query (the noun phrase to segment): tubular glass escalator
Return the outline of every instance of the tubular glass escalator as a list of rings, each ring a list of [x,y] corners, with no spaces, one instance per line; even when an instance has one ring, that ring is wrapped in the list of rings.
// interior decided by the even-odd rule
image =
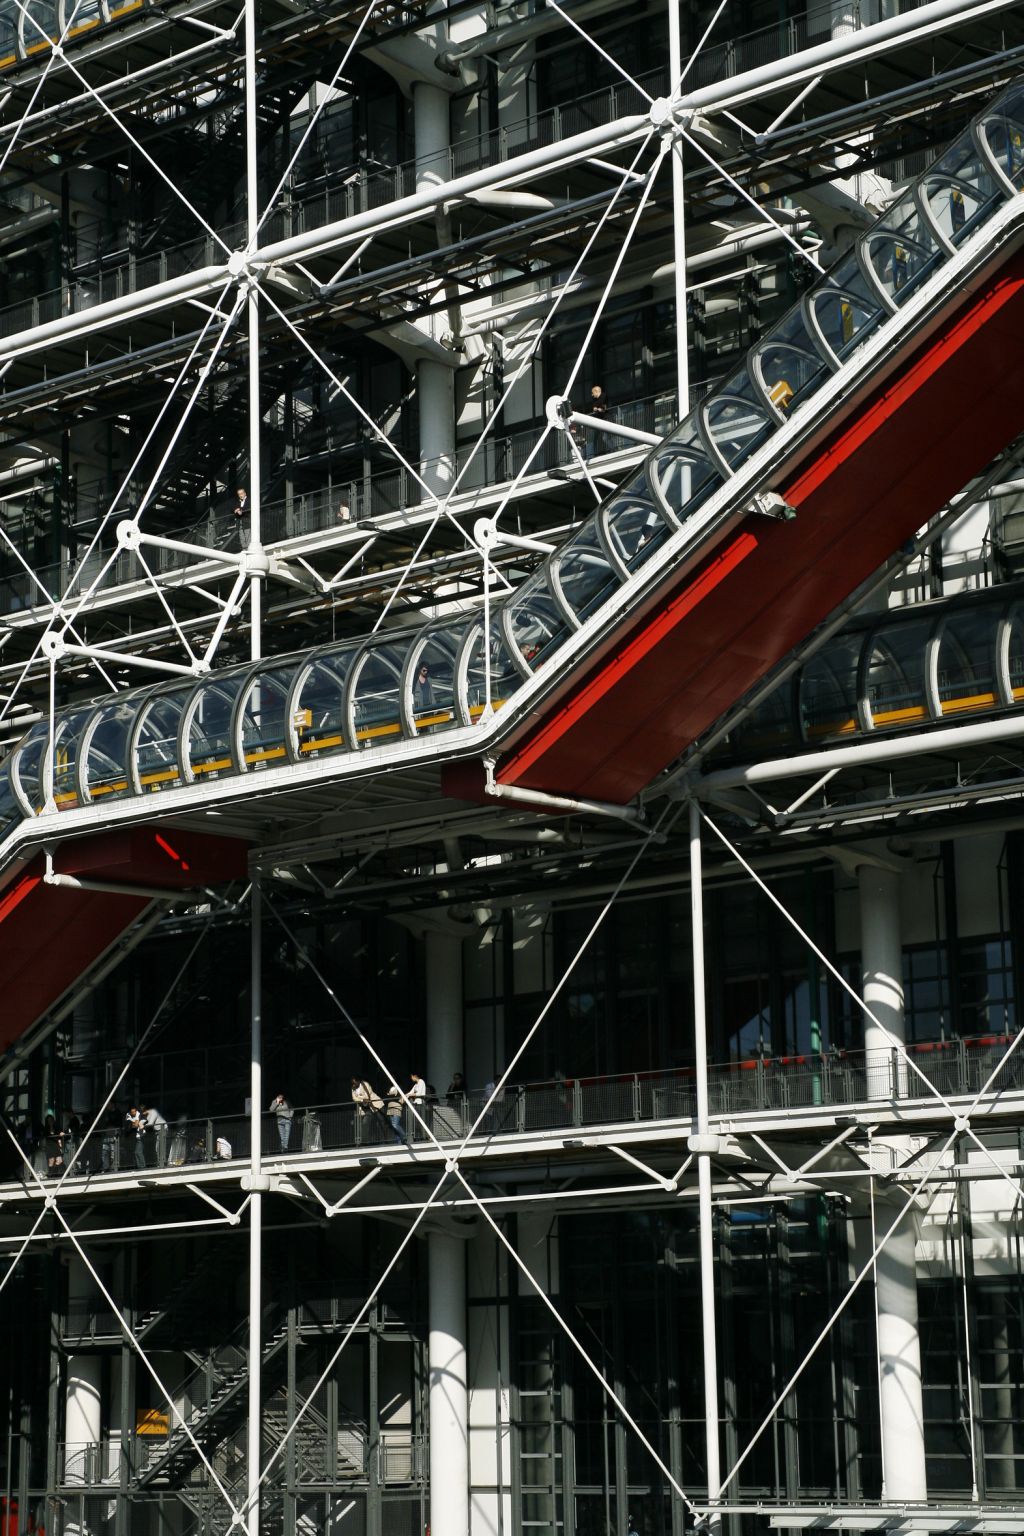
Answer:
[[[650,557],[682,528],[747,459],[816,398],[824,383],[1024,185],[1024,84],[1016,83],[986,109],[754,348],[744,363],[651,452],[631,482],[617,490],[515,592],[491,602],[488,629],[479,613],[225,670],[207,678],[163,683],[59,713],[50,763],[48,725],[33,726],[0,769],[0,829],[13,814],[34,818],[52,801],[62,810],[333,754],[388,746],[471,724],[506,703],[526,679],[553,660],[569,638],[604,609]],[[991,646],[976,621],[952,617],[927,635],[883,622],[868,640],[840,640],[805,668],[783,711],[774,703],[771,731],[776,736],[787,718],[795,740],[818,741],[1012,703],[1024,694],[1024,635],[1017,610],[1001,618]]]

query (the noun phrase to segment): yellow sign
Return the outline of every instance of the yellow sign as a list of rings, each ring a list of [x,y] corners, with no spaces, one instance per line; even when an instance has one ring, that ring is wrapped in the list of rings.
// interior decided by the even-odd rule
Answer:
[[[159,1409],[149,1409],[137,1411],[136,1430],[136,1435],[166,1436],[169,1432],[169,1413]]]

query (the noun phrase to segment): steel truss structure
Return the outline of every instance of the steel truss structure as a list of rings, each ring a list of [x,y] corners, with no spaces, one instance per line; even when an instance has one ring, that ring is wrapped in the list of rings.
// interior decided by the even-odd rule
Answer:
[[[635,488],[648,455],[902,195],[919,199],[873,280],[880,328],[856,355],[851,285],[828,353],[827,411],[874,410],[991,280],[989,240],[1014,258],[1024,146],[1010,111],[987,105],[1024,71],[1024,17],[1014,0],[888,0],[526,5],[241,1],[5,0],[0,57],[0,823],[0,946],[9,988],[0,1065],[0,1405],[4,1531],[487,1536],[513,1530],[636,1536],[811,1530],[1019,1531],[1024,1085],[1015,1010],[1024,980],[1021,701],[1024,695],[1020,438],[916,516],[912,483],[886,561],[780,659],[769,647],[727,709],[618,798],[503,778],[501,720],[540,717],[573,669],[590,684],[621,615],[559,603],[574,648],[545,682],[507,616],[558,552],[585,549],[590,516]],[[759,374],[774,440],[741,472],[722,436],[707,515],[785,523],[794,512],[770,474],[823,429]],[[693,455],[674,512],[663,480],[659,555],[650,518],[612,559],[607,511],[593,543],[641,616],[660,605],[683,548]],[[907,187],[970,122],[977,180],[954,176],[941,216]],[[348,713],[329,722],[308,679],[330,674]],[[482,755],[480,793],[446,770]],[[46,930],[32,950],[32,902],[46,898]],[[961,188],[992,186],[983,221]],[[461,649],[424,649],[456,627]]]

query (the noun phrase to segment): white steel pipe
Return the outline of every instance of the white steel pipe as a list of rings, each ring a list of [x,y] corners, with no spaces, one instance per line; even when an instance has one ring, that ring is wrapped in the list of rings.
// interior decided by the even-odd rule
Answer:
[[[673,137],[669,152],[671,156],[674,284],[676,329],[677,419],[681,421],[689,412],[688,338],[685,219],[685,185],[682,134]],[[669,84],[673,95],[679,90],[683,72],[682,62],[680,0],[667,0],[669,45]]]
[[[596,432],[619,437],[651,446],[658,446],[664,440],[660,435],[623,425],[607,419],[573,411],[568,419],[570,423],[580,425]]]
[[[262,891],[260,874],[253,872],[250,899],[250,964],[251,1062],[250,1067],[249,1278],[246,1531],[248,1536],[260,1536],[260,1510],[262,1299],[262,1185],[261,1135],[262,1127]],[[247,0],[248,15],[251,20],[253,0]]]
[[[258,555],[262,552],[261,529],[261,445],[259,292],[254,277],[250,284],[247,301],[248,325],[248,399],[249,483],[248,488],[249,550]],[[246,0],[245,17],[245,117],[246,139],[247,252],[252,254],[258,244],[259,222],[256,26],[255,0]],[[262,575],[254,569],[250,577],[250,658],[260,660],[262,639]]]
[[[933,753],[955,753],[958,749],[1019,739],[1024,733],[1024,723],[1019,714],[966,726],[939,727],[917,736],[895,735],[876,740],[870,738],[858,744],[731,768],[723,768],[701,778],[695,786],[700,794],[708,790],[749,785],[825,772],[850,766],[860,766]]]
[[[697,1136],[691,1137],[690,1150],[696,1154],[698,1177],[698,1220],[701,1299],[706,1458],[709,1505],[714,1505],[721,1493],[717,1356],[714,1274],[714,1242],[710,1121],[707,1064],[708,1058],[701,834],[701,816],[697,801],[691,801],[689,811],[690,878],[696,1109]],[[707,1528],[711,1536],[721,1532],[721,1516],[710,1509]]]

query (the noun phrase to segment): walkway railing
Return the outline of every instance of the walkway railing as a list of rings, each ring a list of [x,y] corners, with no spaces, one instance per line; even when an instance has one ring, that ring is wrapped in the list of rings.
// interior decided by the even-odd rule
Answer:
[[[997,1068],[1014,1036],[994,1034],[909,1045],[909,1062],[894,1050],[872,1053],[839,1051],[743,1060],[713,1065],[709,1070],[710,1106],[713,1115],[820,1107],[836,1109],[869,1102],[878,1106],[932,1099],[929,1085],[945,1097],[979,1092]],[[692,1118],[695,1112],[694,1068],[686,1067],[668,1071],[534,1082],[507,1087],[484,1113],[490,1094],[486,1089],[424,1102],[419,1110],[431,1133],[444,1143],[464,1138],[484,1111],[475,1137],[524,1135],[551,1130],[579,1131],[612,1124]],[[140,1140],[110,1130],[88,1142],[76,1166],[92,1174],[230,1161],[249,1156],[250,1122],[245,1115],[181,1120]],[[390,1119],[383,1103],[380,1109],[337,1103],[295,1109],[291,1118],[263,1117],[262,1150],[265,1156],[428,1143],[428,1132],[406,1111]],[[1014,1057],[996,1076],[991,1092],[1024,1088],[1024,1058]]]

